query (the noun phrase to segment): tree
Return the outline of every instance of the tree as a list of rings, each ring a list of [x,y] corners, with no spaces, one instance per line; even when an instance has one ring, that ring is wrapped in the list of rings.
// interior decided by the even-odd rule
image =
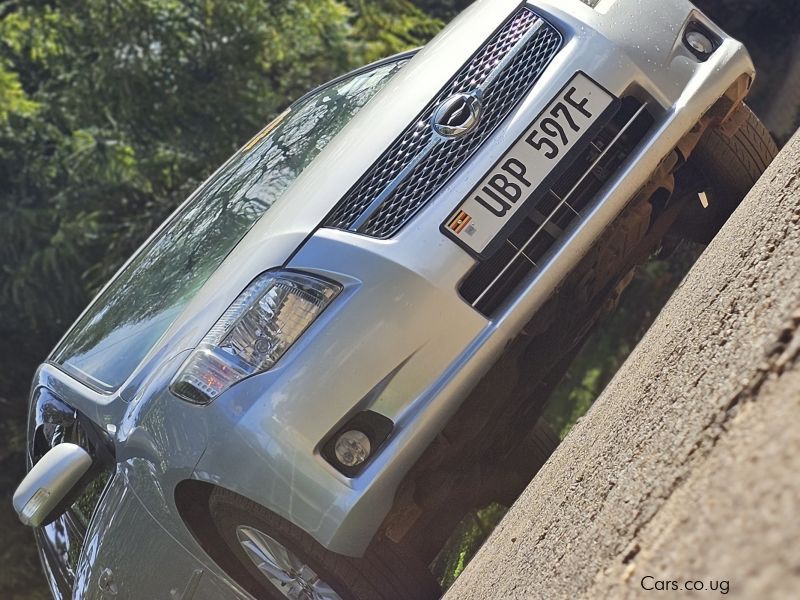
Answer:
[[[355,13],[354,27],[356,36],[365,42],[365,58],[371,61],[393,54],[399,51],[423,45],[440,30],[443,25],[442,21],[431,17],[407,0],[347,0]]]
[[[419,9],[428,14],[445,22],[448,22],[471,4],[473,0],[418,0],[415,4]]]

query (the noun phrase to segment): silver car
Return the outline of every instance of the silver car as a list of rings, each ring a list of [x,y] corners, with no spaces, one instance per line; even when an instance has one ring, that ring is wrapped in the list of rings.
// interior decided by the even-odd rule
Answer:
[[[743,102],[755,72],[746,50],[685,0],[481,0],[420,51],[395,56],[339,78],[300,99],[242,148],[188,199],[106,285],[36,373],[30,403],[28,473],[13,499],[21,520],[35,527],[43,565],[56,598],[433,598],[442,592],[428,567],[465,513],[492,502],[510,505],[557,443],[539,421],[545,400],[597,318],[612,307],[637,264],[678,238],[708,242],[773,157],[776,144]]]

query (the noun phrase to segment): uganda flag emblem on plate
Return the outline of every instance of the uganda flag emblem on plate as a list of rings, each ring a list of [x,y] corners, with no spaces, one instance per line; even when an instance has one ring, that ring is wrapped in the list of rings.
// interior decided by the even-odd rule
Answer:
[[[467,226],[471,222],[472,218],[470,215],[463,210],[459,210],[455,216],[450,221],[447,226],[450,230],[456,234],[460,234]]]

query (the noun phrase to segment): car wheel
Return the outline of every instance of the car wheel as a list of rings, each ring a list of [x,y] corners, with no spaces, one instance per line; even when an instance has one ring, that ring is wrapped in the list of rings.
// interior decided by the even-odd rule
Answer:
[[[555,451],[561,441],[559,437],[541,417],[529,434],[505,457],[497,462],[494,467],[499,476],[491,486],[487,486],[489,494],[483,500],[484,504],[495,501],[505,506],[510,507],[525,489]]]
[[[403,598],[425,599],[439,597],[442,591],[426,567],[388,541],[371,544],[364,558],[351,558],[328,551],[306,533],[267,509],[233,492],[219,488],[210,493],[209,504],[212,519],[224,547],[211,554],[221,567],[244,588],[258,599],[327,600],[385,600]]]
[[[682,216],[679,227],[683,236],[693,241],[705,244],[711,240],[741,202],[777,154],[778,148],[767,128],[747,106],[743,104],[745,114],[743,123],[733,136],[729,136],[718,129],[712,129],[703,137],[692,154],[686,167],[695,182],[691,187],[704,195],[701,202],[692,201]]]

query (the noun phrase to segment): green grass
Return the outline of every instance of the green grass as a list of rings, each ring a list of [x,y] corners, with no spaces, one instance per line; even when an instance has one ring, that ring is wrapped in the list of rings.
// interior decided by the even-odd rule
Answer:
[[[509,509],[495,502],[487,507],[469,514],[458,526],[432,564],[431,568],[444,590],[448,589],[455,581]]]

